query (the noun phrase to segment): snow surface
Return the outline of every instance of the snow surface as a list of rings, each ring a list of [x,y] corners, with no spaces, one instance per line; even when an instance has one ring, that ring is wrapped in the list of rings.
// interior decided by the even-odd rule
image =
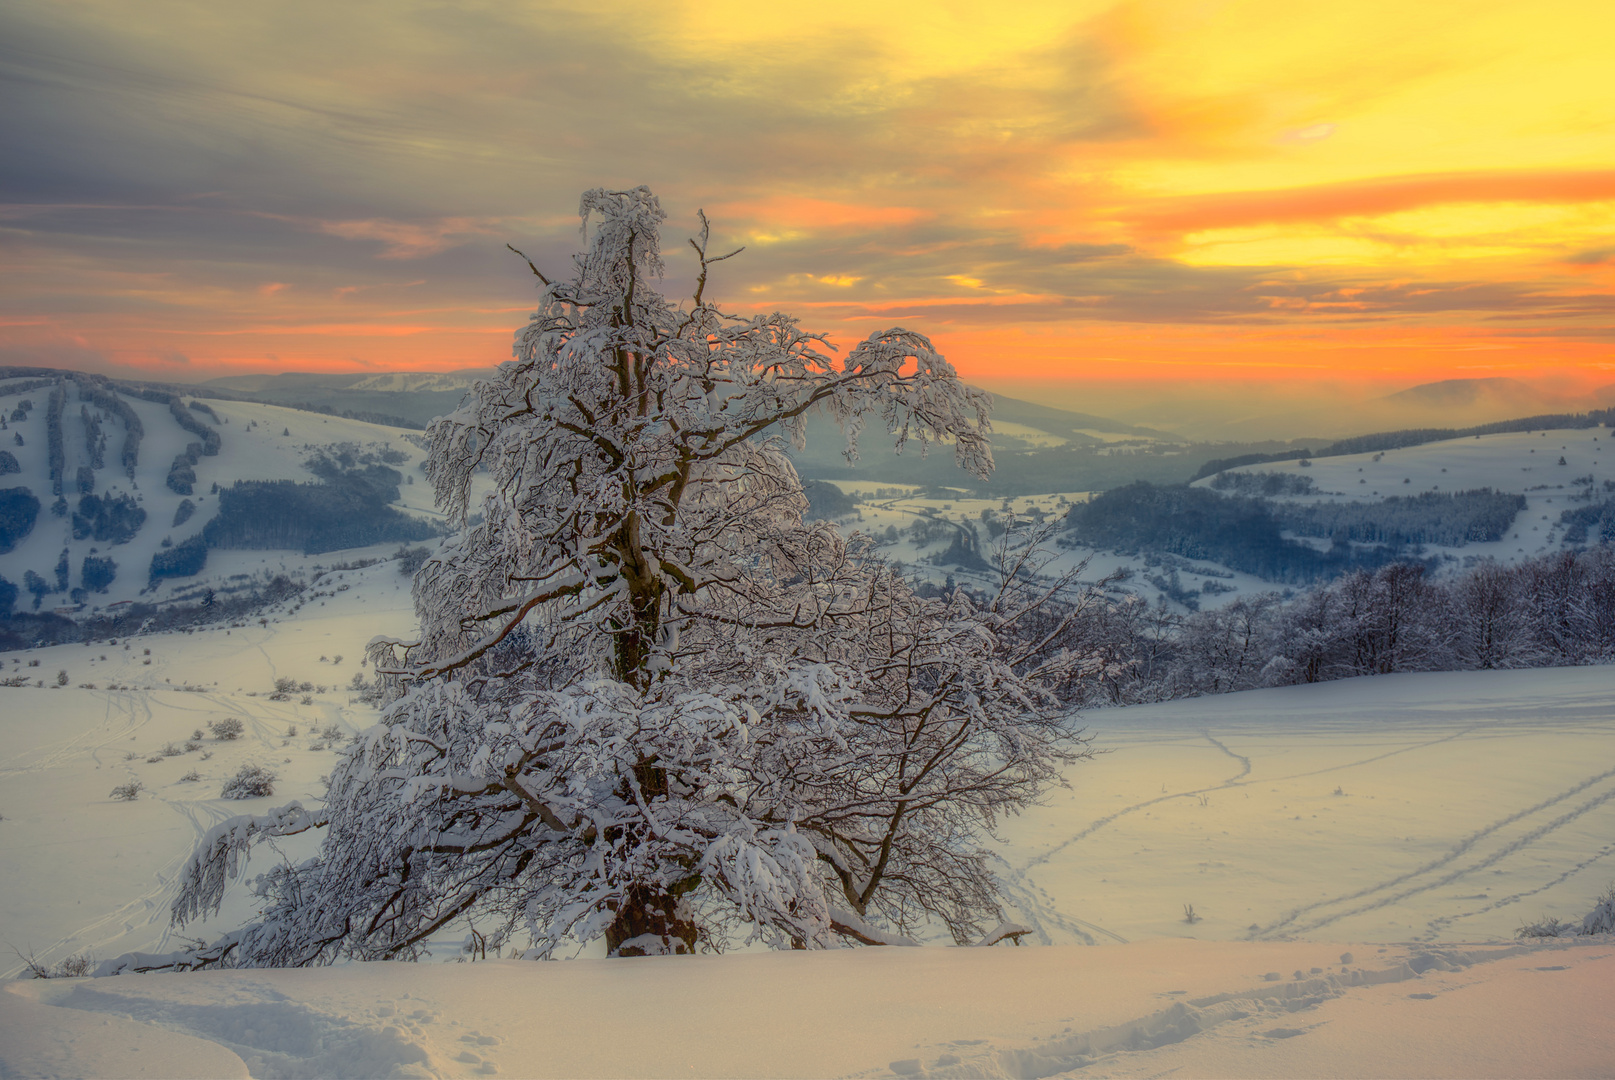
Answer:
[[[1615,941],[1601,937],[1514,944],[1517,926],[1550,915],[1577,922],[1615,874],[1615,667],[1394,675],[1085,713],[1100,756],[1076,767],[1042,806],[1002,823],[997,867],[1010,919],[1032,928],[1024,946],[889,948],[685,958],[352,965],[312,971],[248,971],[7,982],[0,994],[0,1076],[1355,1076],[1610,1076],[1614,1071]],[[0,654],[0,676],[29,678],[0,697],[0,941],[48,966],[72,955],[169,950],[181,944],[167,923],[176,877],[200,835],[227,816],[320,799],[335,754],[317,730],[362,731],[376,713],[345,690],[372,635],[412,633],[408,581],[384,561],[358,570],[328,570],[299,601],[250,623]],[[1310,474],[1324,491],[1531,487],[1597,471],[1604,432],[1486,437],[1353,458],[1315,459]],[[199,462],[199,479],[297,475],[305,446],[376,439],[369,425],[270,407],[212,403],[230,421],[220,457]],[[388,554],[389,546],[306,558],[297,552],[213,552],[205,576],[327,568]],[[910,496],[862,506],[866,530],[906,524],[924,510],[974,518],[990,503]],[[235,802],[218,797],[225,779],[250,762],[280,775],[274,797]],[[251,916],[253,898],[238,886],[218,916],[183,933],[213,936]],[[182,750],[194,731],[227,716],[243,720],[244,737]],[[140,492],[156,499],[172,452],[147,441]],[[1536,490],[1518,541],[1569,492]],[[461,960],[461,926],[432,944],[436,960]],[[267,697],[278,676],[315,685],[281,702]],[[113,801],[107,792],[132,780],[145,786],[135,802]],[[402,488],[405,504],[427,511],[428,486]],[[295,861],[316,839],[305,834],[280,846]],[[43,453],[44,427],[29,420],[27,450]],[[1061,495],[1014,500],[1058,514]],[[1397,486],[1354,483],[1372,464]],[[904,541],[887,552],[917,565],[924,554]],[[1272,587],[1242,575],[1218,579],[1245,591]],[[1100,555],[1088,577],[1127,562]]]
[[[687,958],[354,965],[314,971],[250,971],[8,983],[0,997],[0,1076],[383,1076],[394,1075],[671,1076],[1609,1075],[1615,1068],[1615,1031],[1607,1024],[1615,941],[1578,938],[1517,947],[1512,930],[1545,914],[1578,920],[1615,873],[1615,667],[1397,675],[1092,712],[1083,717],[1103,754],[1071,769],[1071,787],[1003,826],[999,858],[1010,918],[1034,928],[1026,947],[883,949]],[[407,584],[390,562],[324,580],[298,613],[267,623],[36,650],[5,656],[5,670],[95,682],[99,689],[0,688],[0,939],[48,965],[67,956],[177,947],[166,922],[175,877],[199,835],[225,816],[319,797],[334,754],[315,748],[314,727],[360,730],[375,712],[342,691],[369,636],[410,631]],[[283,777],[273,798],[225,802],[221,783],[244,762],[266,764]],[[147,756],[226,715],[245,721],[245,736],[149,764]],[[327,685],[309,704],[266,698],[277,675]],[[250,896],[238,888],[219,917],[186,933],[213,935],[251,915]],[[134,803],[110,800],[110,788],[136,778],[148,787]],[[460,959],[462,928],[433,944],[438,960]]]

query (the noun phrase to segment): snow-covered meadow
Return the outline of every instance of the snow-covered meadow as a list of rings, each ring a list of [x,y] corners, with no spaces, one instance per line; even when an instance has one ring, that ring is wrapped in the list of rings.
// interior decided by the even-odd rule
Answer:
[[[1027,947],[878,949],[535,963],[511,960],[10,982],[0,1000],[0,1074],[76,1076],[689,1075],[761,1076],[1528,1075],[1607,1075],[1615,1061],[1615,1038],[1603,1018],[1615,976],[1615,943],[1600,937],[1515,945],[1513,930],[1546,914],[1578,920],[1615,875],[1615,668],[1397,675],[1090,712],[1081,718],[1104,754],[1076,766],[1044,805],[1003,823],[998,868],[1011,918],[1032,928]],[[68,688],[0,687],[1,938],[46,966],[85,951],[99,958],[178,945],[166,922],[177,874],[200,832],[228,815],[317,797],[335,757],[316,729],[361,730],[375,713],[343,690],[370,635],[409,631],[408,587],[392,562],[345,573],[344,585],[276,622],[13,653],[5,666],[45,677],[69,670]],[[250,761],[281,775],[274,797],[236,802],[218,798],[223,780]],[[244,720],[244,736],[164,758],[160,749],[225,716]],[[239,888],[200,937],[250,913],[250,898]],[[267,698],[277,676],[327,687],[283,702]],[[464,927],[433,943],[433,961],[460,961]],[[133,803],[107,797],[132,779],[146,786]]]

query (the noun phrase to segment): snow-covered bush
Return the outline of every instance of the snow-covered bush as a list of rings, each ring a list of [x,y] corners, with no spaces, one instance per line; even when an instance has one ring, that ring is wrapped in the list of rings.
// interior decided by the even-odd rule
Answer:
[[[457,532],[414,576],[419,641],[376,640],[370,649],[391,705],[332,772],[327,806],[318,817],[297,806],[220,824],[204,840],[182,880],[176,923],[216,909],[244,851],[256,840],[324,827],[319,856],[258,878],[263,917],[208,955],[248,965],[313,964],[341,957],[410,958],[443,926],[474,917],[495,949],[521,933],[539,957],[602,936],[613,955],[686,952],[739,937],[781,947],[892,942],[930,922],[967,941],[1001,920],[982,834],[1035,799],[1088,749],[1065,715],[1058,693],[1086,668],[1078,655],[1048,646],[1066,628],[1061,616],[1028,631],[1061,583],[1038,579],[1035,553],[999,551],[1000,588],[980,594],[919,595],[861,539],[814,521],[781,438],[802,443],[808,412],[825,412],[844,428],[850,457],[871,420],[898,444],[943,442],[978,477],[990,472],[986,395],[965,386],[922,336],[898,329],[874,334],[837,362],[823,339],[783,315],[728,317],[704,298],[711,258],[703,216],[694,300],[677,307],[657,294],[661,208],[645,189],[585,194],[581,213],[598,221],[569,281],[542,280],[542,304],[516,342],[516,357],[429,429],[428,477]],[[474,506],[471,481],[486,472],[493,489]]]
[[[239,738],[244,733],[244,723],[238,718],[232,717],[206,723],[209,730],[216,740],[231,741]]]
[[[137,801],[140,791],[144,790],[144,783],[138,780],[134,780],[114,788],[110,793],[109,797],[116,800],[125,801]]]
[[[1593,910],[1584,918],[1581,928],[1581,933],[1586,935],[1615,933],[1615,884],[1612,884],[1595,902]]]
[[[273,784],[279,779],[276,774],[259,765],[246,764],[242,766],[235,775],[226,781],[221,792],[221,797],[236,800],[269,796],[274,794]]]

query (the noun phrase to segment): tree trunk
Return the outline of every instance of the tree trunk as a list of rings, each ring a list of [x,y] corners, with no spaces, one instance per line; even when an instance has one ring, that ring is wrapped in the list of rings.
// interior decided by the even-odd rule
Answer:
[[[615,919],[606,932],[608,955],[626,957],[665,954],[694,954],[698,933],[695,923],[686,918],[681,918],[678,911],[679,897],[673,892],[645,885],[631,886],[624,901],[617,907]],[[644,940],[645,934],[661,941]]]

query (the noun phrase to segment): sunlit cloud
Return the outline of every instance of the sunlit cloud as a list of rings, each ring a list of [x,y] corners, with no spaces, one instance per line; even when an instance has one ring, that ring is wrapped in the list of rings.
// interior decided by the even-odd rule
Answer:
[[[0,354],[159,366],[181,354],[196,377],[237,369],[450,368],[502,361],[536,284],[508,241],[548,272],[564,273],[579,240],[574,207],[586,187],[651,184],[667,208],[668,293],[690,294],[698,208],[711,218],[714,249],[747,251],[715,269],[707,294],[739,312],[787,309],[842,344],[899,320],[933,336],[970,378],[1194,378],[1441,378],[1492,355],[1495,370],[1518,374],[1586,371],[1608,363],[1615,265],[1615,97],[1603,91],[1615,8],[1578,0],[1293,5],[1275,0],[1088,0],[1022,4],[984,20],[977,8],[832,2],[761,9],[732,0],[632,6],[541,3],[410,8],[368,0],[336,6],[302,0],[238,11],[191,0],[155,0],[155,7],[25,0],[0,10],[0,140]]]

